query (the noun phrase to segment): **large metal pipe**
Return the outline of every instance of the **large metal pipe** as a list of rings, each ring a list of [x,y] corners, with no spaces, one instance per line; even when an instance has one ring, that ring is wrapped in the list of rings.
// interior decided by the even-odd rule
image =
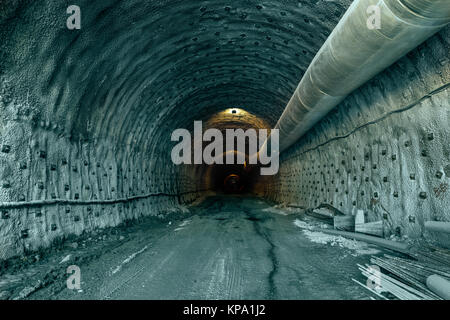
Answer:
[[[450,0],[355,0],[317,54],[307,70],[277,123],[275,128],[279,129],[280,151],[284,150],[295,142],[333,108],[341,102],[347,95],[434,34],[450,22]],[[379,29],[376,23],[377,12],[379,12],[380,21]],[[268,146],[266,141],[261,151]]]

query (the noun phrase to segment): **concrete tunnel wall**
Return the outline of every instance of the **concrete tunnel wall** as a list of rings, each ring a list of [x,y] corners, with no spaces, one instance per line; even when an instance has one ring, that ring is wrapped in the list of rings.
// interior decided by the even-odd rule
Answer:
[[[450,199],[449,195],[450,171],[450,94],[449,90],[450,82],[450,28],[447,27],[350,95],[286,152],[281,155],[281,165],[279,178],[276,182],[267,184],[263,194],[276,201],[314,209],[322,204],[329,204],[347,214],[354,213],[359,209],[364,210],[368,221],[384,220],[385,234],[412,237],[433,236],[425,233],[424,221],[450,221]]]
[[[254,115],[239,125],[246,127],[266,123],[273,127],[313,57],[352,1],[291,1],[262,2],[253,0],[234,3],[226,1],[150,1],[134,0],[76,1],[82,12],[82,30],[67,30],[66,25],[66,10],[72,1],[44,1],[17,0],[0,3],[0,200],[0,260],[51,245],[55,240],[149,215],[161,215],[182,210],[181,206],[204,196],[212,186],[204,166],[173,166],[170,160],[170,133],[177,128],[189,128],[195,120],[210,120],[211,115],[231,107],[240,107]],[[423,96],[448,83],[448,27],[393,67],[353,94],[282,157],[283,163],[277,180],[262,181],[255,190],[278,202],[290,202],[312,207],[320,203],[330,203],[346,213],[361,208],[368,211],[372,220],[382,213],[379,208],[382,204],[389,213],[390,228],[418,234],[425,218],[450,219],[440,208],[448,207],[447,180],[449,175],[448,124],[448,91],[439,92],[403,112],[393,112],[417,101]],[[333,164],[343,171],[319,178]],[[367,127],[357,128],[392,111],[393,114]],[[364,161],[370,181],[360,172],[344,172],[362,167]],[[426,144],[428,155],[418,162],[418,155]],[[417,217],[415,224],[404,220],[409,216]],[[406,140],[412,141],[409,150],[402,146]],[[385,161],[395,154],[398,158],[393,162]],[[385,175],[389,180],[387,189],[383,181]],[[413,172],[416,180],[408,180]],[[354,175],[360,183],[353,182]]]

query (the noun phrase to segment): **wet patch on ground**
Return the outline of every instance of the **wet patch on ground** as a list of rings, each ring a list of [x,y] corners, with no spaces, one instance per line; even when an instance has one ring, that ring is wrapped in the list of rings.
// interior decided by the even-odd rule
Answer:
[[[256,222],[261,221],[263,220],[255,217],[246,217],[245,219],[249,220],[250,221],[255,221]]]

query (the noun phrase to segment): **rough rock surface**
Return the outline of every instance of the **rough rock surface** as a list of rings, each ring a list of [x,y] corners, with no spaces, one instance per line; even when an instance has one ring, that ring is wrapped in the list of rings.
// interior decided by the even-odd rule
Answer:
[[[236,3],[227,1],[133,0],[77,1],[82,13],[81,31],[66,29],[67,1],[14,0],[0,3],[0,247],[0,260],[45,247],[69,235],[116,225],[142,216],[163,215],[172,208],[199,200],[212,185],[211,174],[203,167],[174,167],[170,160],[170,134],[174,128],[189,128],[195,119],[223,123],[221,112],[229,107],[241,107],[253,116],[239,122],[239,126],[273,126],[285,107],[293,91],[315,54],[352,1],[290,0],[263,2],[252,0]],[[448,220],[450,163],[449,136],[449,31],[448,27],[354,93],[284,155],[280,176],[254,189],[270,199],[312,207],[326,202],[349,214],[359,208],[367,210],[369,219],[386,219],[389,232],[420,236],[426,219]]]
[[[385,220],[386,232],[420,238],[424,233],[424,222],[428,220],[449,221],[450,217],[450,170],[450,89],[450,27],[443,30],[353,93],[282,156],[279,180],[266,189],[266,195],[274,200],[296,204],[306,207],[316,207],[323,203],[331,205],[348,214],[355,214],[358,209],[364,210],[369,221]]]

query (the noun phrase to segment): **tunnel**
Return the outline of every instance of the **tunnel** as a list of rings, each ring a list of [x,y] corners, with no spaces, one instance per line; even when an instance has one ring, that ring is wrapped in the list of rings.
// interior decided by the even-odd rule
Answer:
[[[398,261],[433,257],[442,264],[426,276],[440,276],[436,289],[421,277],[420,291],[429,298],[450,297],[450,195],[450,53],[450,5],[448,0],[256,0],[236,1],[214,0],[144,0],[58,1],[0,0],[0,280],[0,299],[54,298],[73,299],[85,294],[97,300],[102,290],[93,288],[72,290],[66,289],[67,265],[91,264],[116,250],[123,250],[123,258],[103,258],[111,263],[107,282],[103,298],[283,299],[300,298],[364,299],[375,294],[351,280],[366,281],[356,265],[368,262],[371,255],[363,254],[341,261],[347,242],[367,245],[366,252],[374,252],[372,237],[382,253],[393,254]],[[269,136],[252,151],[247,141],[244,151],[223,144],[221,155],[244,159],[240,164],[174,163],[170,154],[177,142],[170,135],[179,128],[190,132],[193,150],[195,121],[224,134],[228,130],[267,130]],[[279,170],[273,175],[261,175],[261,164],[249,162],[273,141],[275,129],[279,132]],[[125,258],[148,259],[154,281],[143,281],[138,290],[127,289],[124,280],[136,267]],[[366,236],[363,240],[333,226],[317,231],[332,215],[353,222],[351,233]],[[169,283],[185,271],[197,276],[192,291]],[[337,263],[340,267],[335,277],[349,280],[345,283],[319,273]],[[176,258],[188,253],[205,255],[194,269],[195,258]],[[380,27],[367,25],[376,14],[380,5]],[[362,216],[366,232],[358,233],[354,224]],[[89,249],[96,250],[96,258],[74,259],[77,254],[87,258]],[[36,270],[36,278],[23,277],[27,270]],[[413,253],[405,256],[405,250],[394,250],[404,244]],[[113,248],[129,239],[137,243]],[[186,247],[197,240],[203,248]],[[48,280],[49,267],[57,280]],[[370,232],[381,225],[381,235]],[[391,276],[397,269],[384,266]],[[326,285],[336,288],[323,295]],[[82,275],[92,272],[80,265]],[[205,148],[208,143],[203,139],[198,146]],[[41,274],[46,280],[35,283]],[[113,283],[122,288],[113,292]]]

